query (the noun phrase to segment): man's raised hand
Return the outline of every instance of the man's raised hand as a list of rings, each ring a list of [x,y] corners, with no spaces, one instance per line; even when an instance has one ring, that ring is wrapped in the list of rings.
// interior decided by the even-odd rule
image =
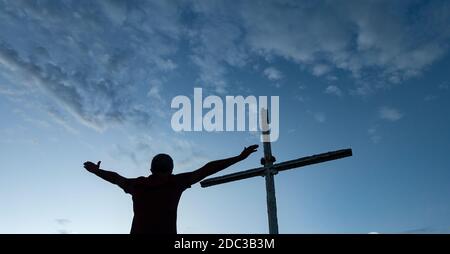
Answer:
[[[84,168],[88,171],[92,173],[99,170],[101,162],[102,161],[98,161],[98,163],[96,164],[92,162],[88,161],[84,163]]]
[[[244,149],[239,156],[240,156],[241,159],[245,159],[251,154],[257,151],[258,145],[250,145],[252,146],[246,147]]]

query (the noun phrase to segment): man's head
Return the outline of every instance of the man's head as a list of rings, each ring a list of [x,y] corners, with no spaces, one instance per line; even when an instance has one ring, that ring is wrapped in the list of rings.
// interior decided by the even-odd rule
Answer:
[[[169,155],[165,154],[159,154],[153,157],[151,164],[151,169],[152,174],[161,175],[168,175],[172,174],[173,168],[173,161],[171,157]]]

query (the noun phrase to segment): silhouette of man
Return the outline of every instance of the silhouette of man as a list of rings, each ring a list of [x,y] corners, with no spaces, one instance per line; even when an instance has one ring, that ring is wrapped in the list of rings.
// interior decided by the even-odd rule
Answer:
[[[147,177],[126,178],[114,172],[104,170],[100,168],[101,160],[96,164],[89,161],[84,163],[84,168],[88,171],[107,181],[117,185],[122,188],[124,192],[132,195],[134,216],[130,234],[176,234],[177,214],[177,209],[180,198],[183,191],[205,178],[247,158],[251,154],[257,151],[258,145],[253,145],[246,148],[237,156],[209,162],[202,167],[192,172],[177,174],[172,174],[173,170],[173,160],[168,154],[158,154],[152,160],[150,169],[152,174]]]

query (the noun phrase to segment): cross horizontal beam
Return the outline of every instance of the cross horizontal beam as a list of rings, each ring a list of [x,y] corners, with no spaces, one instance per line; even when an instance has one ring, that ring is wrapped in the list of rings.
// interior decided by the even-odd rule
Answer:
[[[352,149],[343,149],[341,150],[333,151],[305,157],[275,164],[271,167],[275,172],[282,171],[305,166],[319,163],[338,159],[346,157],[352,156]],[[261,167],[252,169],[211,178],[204,180],[200,182],[201,187],[207,187],[229,182],[245,179],[257,176],[264,176],[266,168],[264,167]]]

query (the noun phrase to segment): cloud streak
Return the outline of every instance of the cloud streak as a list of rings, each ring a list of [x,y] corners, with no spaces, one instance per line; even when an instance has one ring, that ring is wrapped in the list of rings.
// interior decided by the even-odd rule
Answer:
[[[150,119],[149,115],[144,111],[127,103],[127,101],[121,99],[114,88],[115,84],[107,80],[101,80],[97,82],[85,83],[80,82],[76,76],[71,75],[58,66],[48,63],[44,65],[40,65],[30,62],[19,56],[17,52],[4,45],[0,45],[0,62],[16,75],[26,77],[26,79],[17,79],[16,82],[26,82],[40,88],[44,93],[53,98],[69,113],[85,125],[100,130],[105,128],[104,123],[115,123],[130,120],[130,121],[143,124]],[[54,116],[56,115],[54,110],[50,110],[49,113]],[[115,107],[107,107],[113,105]]]
[[[332,85],[328,86],[325,90],[326,95],[327,94],[334,95],[339,97],[343,96],[343,92],[342,91],[338,86],[334,85]]]
[[[386,82],[394,84],[419,75],[447,53],[450,34],[450,3],[446,1],[433,1],[417,6],[412,2],[370,1],[347,1],[343,3],[330,1],[301,2],[297,1],[236,1],[232,7],[225,1],[134,1],[104,1],[87,4],[79,1],[41,1],[37,2],[19,1],[0,2],[0,30],[0,62],[3,76],[11,82],[37,86],[60,105],[63,111],[85,125],[101,131],[111,125],[128,123],[145,126],[151,123],[152,101],[162,102],[168,88],[177,86],[170,80],[174,73],[188,67],[192,68],[194,78],[186,81],[212,88],[216,92],[223,94],[233,89],[232,74],[234,70],[244,71],[263,60],[272,66],[274,59],[282,59],[328,81],[337,79],[336,72],[346,73],[356,80],[355,94],[367,94]],[[262,72],[267,78],[274,81],[287,77],[288,73],[281,73],[275,65]],[[343,87],[328,86],[325,93],[341,96]],[[385,119],[395,119],[392,113]],[[9,90],[3,90],[2,94],[7,95]]]
[[[279,80],[283,78],[283,74],[277,69],[273,67],[269,67],[265,69],[263,73],[269,80],[275,81]]]
[[[384,106],[379,109],[379,116],[381,119],[393,122],[400,120],[403,116],[403,114],[397,109],[385,106]]]
[[[424,68],[441,57],[447,49],[446,42],[450,35],[448,26],[440,22],[449,20],[449,15],[442,10],[449,10],[449,4],[439,1],[425,6],[414,13],[420,17],[417,22],[407,23],[403,8],[409,9],[408,3],[393,5],[388,1],[363,2],[359,1],[347,1],[343,3],[318,1],[308,5],[295,1],[285,1],[289,8],[271,1],[265,1],[252,11],[243,7],[243,15],[246,19],[249,34],[248,41],[255,48],[263,50],[266,54],[275,54],[311,67],[312,74],[319,76],[325,74],[332,68],[347,70],[355,77],[363,77],[365,70],[370,70],[374,67],[380,69],[379,75],[393,82],[419,74]],[[423,35],[422,41],[418,39],[418,34]]]
[[[118,124],[130,124],[147,127],[151,122],[152,107],[148,97],[141,96],[143,89],[148,88],[149,81],[176,69],[177,65],[170,57],[176,50],[176,44],[182,28],[178,23],[178,7],[164,1],[141,2],[137,1],[104,1],[87,5],[77,1],[58,2],[50,1],[33,2],[23,1],[0,2],[0,18],[7,22],[1,22],[0,28],[7,37],[0,36],[0,68],[2,75],[18,88],[23,90],[31,86],[37,87],[62,108],[61,114],[68,114],[86,126],[99,130],[103,130],[110,126]],[[155,91],[152,87],[148,93],[155,95]],[[30,40],[22,40],[25,36]]]

